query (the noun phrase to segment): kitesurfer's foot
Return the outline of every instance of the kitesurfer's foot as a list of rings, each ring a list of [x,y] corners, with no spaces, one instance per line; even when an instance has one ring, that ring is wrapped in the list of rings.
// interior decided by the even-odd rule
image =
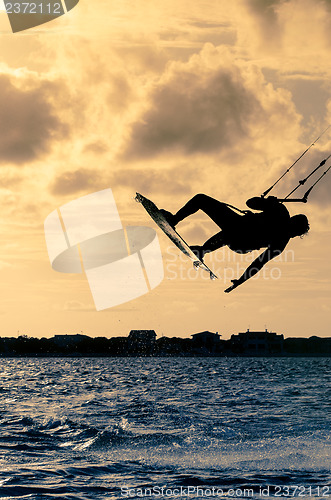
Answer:
[[[162,209],[160,209],[160,212],[164,217],[168,223],[172,228],[175,228],[176,224],[174,215],[170,212],[166,210]]]
[[[190,248],[196,256],[202,263],[203,261],[204,253],[205,253],[202,248],[202,246],[190,246]]]

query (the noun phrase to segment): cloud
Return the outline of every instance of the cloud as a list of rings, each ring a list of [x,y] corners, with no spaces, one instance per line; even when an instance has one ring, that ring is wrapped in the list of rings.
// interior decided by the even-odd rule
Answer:
[[[278,17],[277,12],[280,6],[290,1],[291,0],[247,0],[246,4],[250,8],[252,13],[262,18],[266,24],[276,25],[278,21]]]
[[[128,41],[132,43],[129,47],[123,46],[116,47],[116,51],[124,64],[125,68],[129,69],[133,74],[150,72],[151,73],[158,73],[163,71],[166,65],[167,59],[167,55],[166,50],[162,47],[155,45],[155,40],[141,39],[136,40],[132,39],[131,40],[126,37],[127,42]]]
[[[50,192],[54,195],[67,195],[87,190],[96,190],[104,185],[104,180],[102,180],[99,173],[91,169],[82,168],[74,171],[67,171],[63,173],[56,177],[50,186]]]
[[[298,123],[298,118],[291,100],[291,94],[281,89],[275,90],[271,84],[267,84],[261,71],[253,65],[233,59],[233,55],[227,50],[207,44],[199,54],[195,55],[186,63],[175,62],[169,65],[167,70],[155,85],[149,97],[149,107],[132,126],[130,139],[124,152],[124,158],[133,159],[149,158],[161,154],[182,153],[192,155],[196,153],[206,154],[219,152],[237,146],[242,141],[249,138],[264,127],[272,134],[281,134],[281,129],[290,122]]]
[[[109,182],[112,187],[123,187],[130,188],[134,191],[140,192],[148,196],[151,193],[156,194],[162,194],[167,193],[167,196],[177,194],[189,195],[192,193],[193,185],[189,179],[195,175],[195,170],[193,166],[180,164],[179,166],[165,169],[151,167],[147,170],[144,168],[123,168],[112,174]]]
[[[6,167],[8,168],[3,167],[0,171],[0,183],[2,190],[3,188],[7,188],[9,189],[14,186],[17,188],[17,186],[23,182],[24,178],[24,176],[21,171],[17,171],[17,169],[14,170],[10,167]]]
[[[14,266],[10,263],[2,260],[0,260],[0,270],[1,270],[12,267]]]
[[[329,206],[331,203],[331,172],[329,171],[321,180],[312,191],[309,197],[309,201],[318,205],[323,206]],[[326,171],[328,166],[330,166],[331,162],[327,162],[329,163],[319,172],[319,176],[313,178],[316,181],[318,177],[322,175]]]
[[[37,159],[42,155],[50,151],[53,141],[64,137],[68,132],[65,126],[56,115],[51,100],[52,95],[59,90],[57,84],[41,79],[35,82],[31,78],[22,76],[16,79],[12,78],[9,74],[1,73],[0,78],[0,162],[21,165]]]
[[[283,172],[294,162],[298,159],[301,154],[313,143],[311,148],[295,165],[289,174],[285,176],[277,186],[274,193],[280,197],[284,197],[295,188],[298,188],[291,196],[291,198],[301,198],[309,189],[323,174],[331,164],[331,159],[327,157],[331,154],[331,131],[326,129],[327,123],[331,123],[327,116],[327,122],[323,124],[315,124],[313,136],[311,135],[301,150],[294,151],[288,165],[284,165]],[[330,205],[331,201],[331,170],[316,184],[309,195],[308,205],[298,205],[304,212],[311,204],[318,205],[321,207]],[[296,187],[321,164],[323,160],[327,161],[300,186]],[[329,112],[329,116],[331,111],[331,99],[328,104]],[[321,139],[315,141],[319,135]]]
[[[330,78],[330,68],[326,62],[329,54],[331,38],[330,31],[331,24],[330,9],[331,4],[330,0],[239,0],[235,15],[237,31],[237,42],[236,47],[247,58],[256,61],[261,67],[276,70],[278,77],[275,81],[279,83],[279,77],[294,74],[299,78],[307,78],[308,74],[311,79],[321,78],[328,82]]]
[[[289,0],[247,0],[246,4],[252,13],[264,22],[260,24],[268,24],[272,28],[276,27],[278,23],[277,7]]]
[[[203,223],[195,223],[191,225],[189,222],[187,226],[180,229],[180,232],[187,242],[197,242],[201,244],[211,237],[210,236],[219,232],[219,228],[217,229],[214,227],[210,227],[210,225],[206,215],[203,213]]]
[[[315,145],[294,167],[292,171],[284,177],[277,187],[276,194],[281,197],[286,195],[291,191],[298,186],[301,181],[305,180],[310,173],[319,166],[322,161],[328,157],[331,151],[322,143],[326,141],[325,136],[320,139],[320,143]],[[331,172],[329,171],[327,175],[323,176],[316,186],[314,187],[309,195],[309,203],[317,204],[321,206],[330,204],[331,200]],[[301,198],[326,170],[331,163],[330,158],[306,181],[291,195],[291,198]],[[300,209],[305,210],[306,206],[297,205]],[[317,148],[323,146],[324,151]],[[295,156],[292,161],[296,161]]]
[[[106,153],[108,148],[106,143],[100,140],[92,142],[91,142],[87,144],[84,148],[84,153],[90,153],[101,154]]]
[[[86,304],[81,302],[77,300],[71,300],[65,302],[64,306],[60,306],[59,309],[63,309],[66,311],[71,311],[90,312],[94,312],[95,310],[90,304]]]

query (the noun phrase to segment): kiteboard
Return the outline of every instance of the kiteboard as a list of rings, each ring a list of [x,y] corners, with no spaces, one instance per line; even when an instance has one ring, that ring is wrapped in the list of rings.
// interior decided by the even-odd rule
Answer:
[[[155,204],[150,200],[139,193],[136,193],[135,200],[141,203],[146,211],[149,215],[160,228],[176,246],[177,248],[189,258],[190,258],[193,263],[194,268],[196,269],[200,268],[208,272],[211,280],[217,279],[217,277],[207,265],[203,261],[199,260],[189,246],[184,240],[177,232],[167,221],[165,217]]]

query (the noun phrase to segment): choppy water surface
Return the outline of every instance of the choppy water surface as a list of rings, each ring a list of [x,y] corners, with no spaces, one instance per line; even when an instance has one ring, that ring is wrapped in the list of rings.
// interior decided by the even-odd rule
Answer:
[[[61,499],[177,498],[277,498],[281,496],[303,498],[331,498],[330,473],[331,376],[329,359],[257,358],[186,358],[31,359],[0,359],[1,378],[0,383],[0,498]]]

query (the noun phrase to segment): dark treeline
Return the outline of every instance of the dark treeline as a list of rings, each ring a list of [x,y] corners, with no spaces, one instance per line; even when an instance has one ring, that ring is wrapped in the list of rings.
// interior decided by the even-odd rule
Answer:
[[[265,347],[259,351],[250,349],[231,339],[227,340],[212,339],[197,335],[193,339],[185,338],[172,338],[162,337],[157,340],[155,338],[137,339],[130,337],[131,333],[128,337],[117,337],[113,338],[99,337],[94,338],[84,335],[57,335],[51,338],[35,338],[22,335],[16,338],[6,337],[0,337],[0,357],[44,357],[77,356],[116,357],[139,356],[185,356],[189,357],[196,356],[321,356],[331,357],[331,338],[312,337],[308,338],[289,338],[284,340],[280,349],[273,350]]]

